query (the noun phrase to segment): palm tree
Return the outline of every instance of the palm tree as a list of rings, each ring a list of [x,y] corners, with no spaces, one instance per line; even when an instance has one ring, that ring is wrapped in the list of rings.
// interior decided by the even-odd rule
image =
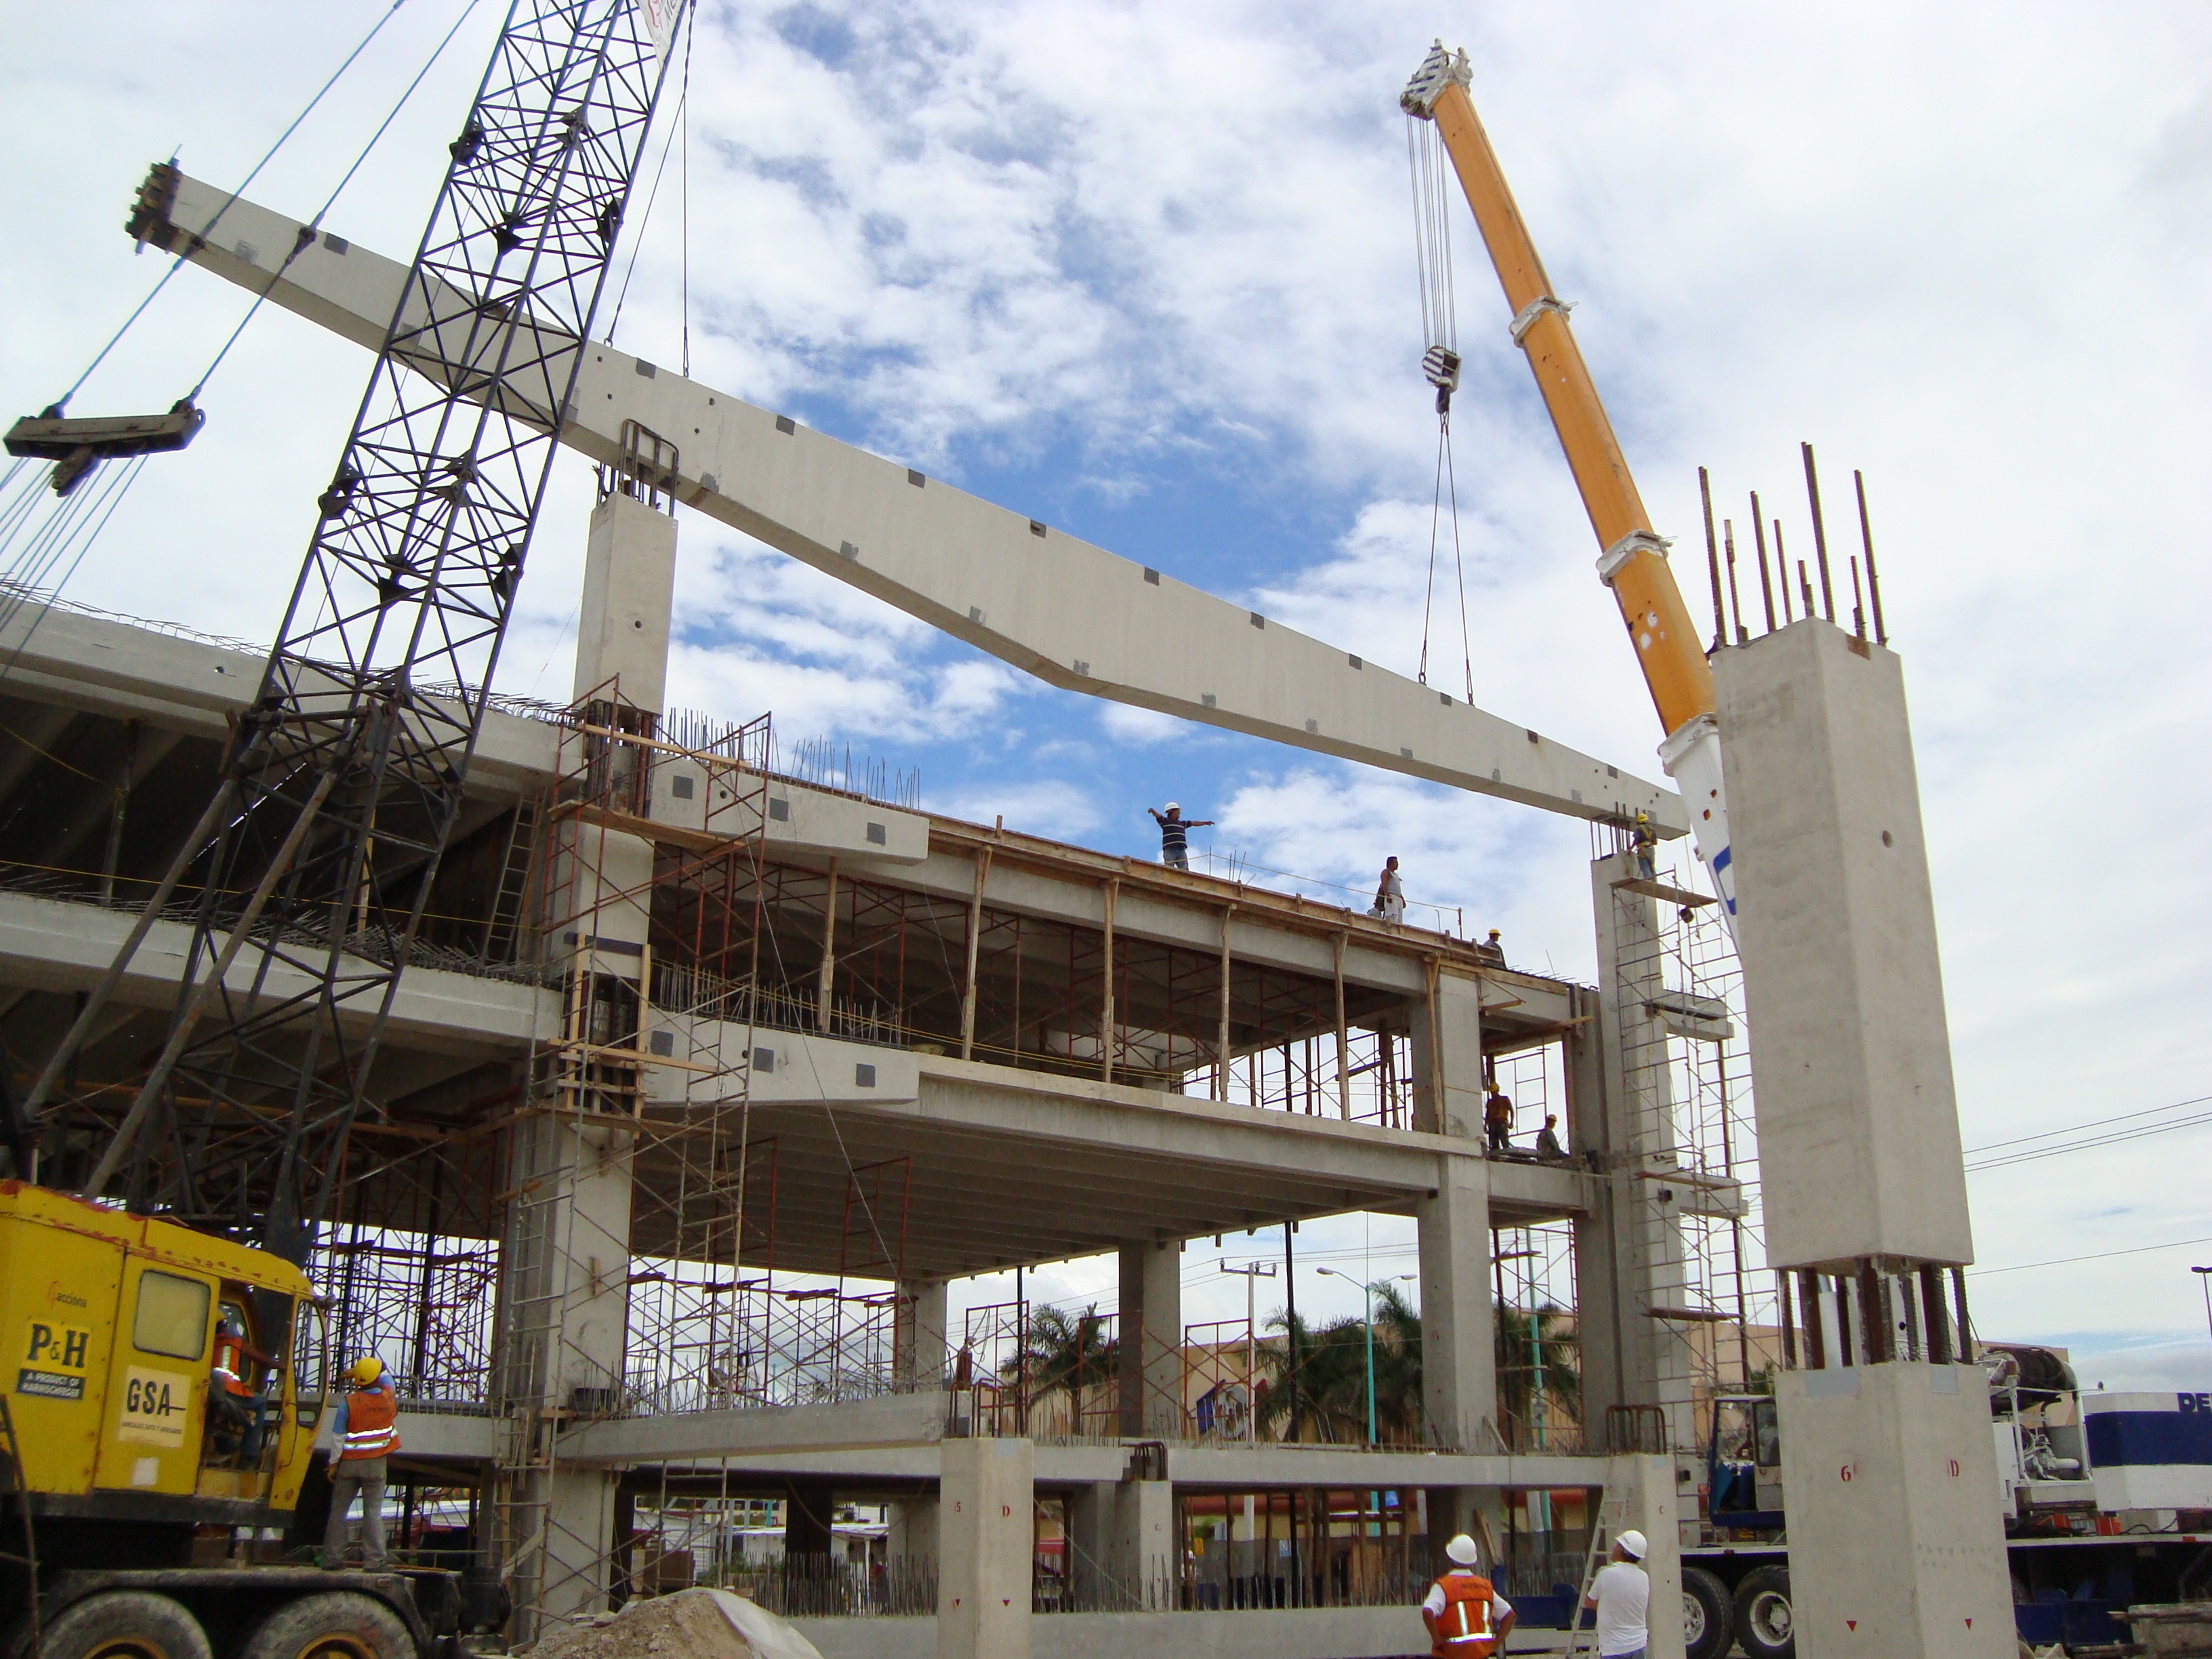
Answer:
[[[1547,1304],[1533,1310],[1505,1307],[1497,1309],[1494,1328],[1499,1413],[1508,1424],[1533,1426],[1538,1375],[1540,1371],[1542,1402],[1547,1420],[1553,1427],[1580,1423],[1580,1340],[1571,1313]]]
[[[1261,1426],[1285,1434],[1292,1401],[1291,1350],[1297,1352],[1296,1390],[1301,1437],[1341,1443],[1364,1443],[1367,1431],[1368,1332],[1364,1321],[1346,1316],[1315,1328],[1279,1310],[1266,1322],[1291,1340],[1261,1350],[1271,1380],[1256,1407]],[[1423,1419],[1420,1316],[1394,1284],[1376,1286],[1373,1356],[1376,1419],[1379,1439],[1402,1443],[1419,1441]]]
[[[1077,1316],[1052,1304],[1037,1307],[1030,1316],[1025,1341],[1014,1361],[1015,1377],[1025,1382],[1031,1399],[1063,1389],[1073,1395],[1087,1385],[1111,1381],[1118,1376],[1118,1340],[1105,1334],[1104,1322],[1093,1304]]]

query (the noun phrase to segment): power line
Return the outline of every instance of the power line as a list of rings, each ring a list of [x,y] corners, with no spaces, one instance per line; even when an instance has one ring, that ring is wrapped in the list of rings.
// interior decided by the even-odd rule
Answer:
[[[2049,1261],[1996,1267],[1978,1267],[1966,1270],[1971,1273],[1982,1276],[2068,1265],[2086,1261],[2172,1249],[2212,1243],[2212,1238],[2193,1238]]]
[[[2050,1139],[2055,1136],[2081,1133],[2081,1126],[2075,1125],[1966,1149],[1966,1157],[1973,1158],[2004,1148]],[[2100,1129],[2135,1119],[2212,1102],[2212,1095],[2186,1099],[2163,1106],[2105,1117],[2100,1121]]]

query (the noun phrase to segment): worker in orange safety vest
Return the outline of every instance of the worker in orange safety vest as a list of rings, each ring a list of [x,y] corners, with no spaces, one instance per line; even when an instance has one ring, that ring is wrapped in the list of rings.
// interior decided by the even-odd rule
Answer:
[[[207,1406],[218,1449],[227,1452],[234,1445],[244,1464],[250,1467],[258,1462],[264,1440],[264,1395],[248,1379],[249,1364],[274,1369],[278,1361],[251,1345],[240,1316],[226,1304],[218,1323]]]
[[[380,1358],[370,1355],[356,1361],[348,1372],[352,1389],[340,1402],[332,1431],[336,1461],[331,1471],[331,1502],[320,1559],[325,1570],[334,1571],[342,1565],[349,1540],[348,1512],[357,1494],[362,1504],[362,1540],[366,1570],[380,1571],[386,1564],[386,1541],[382,1514],[389,1453],[398,1449],[396,1389]]]
[[[1461,1533],[1446,1544],[1446,1555],[1455,1565],[1434,1583],[1420,1608],[1436,1659],[1485,1659],[1499,1651],[1514,1627],[1516,1615],[1512,1607],[1476,1569],[1480,1551],[1471,1537]]]

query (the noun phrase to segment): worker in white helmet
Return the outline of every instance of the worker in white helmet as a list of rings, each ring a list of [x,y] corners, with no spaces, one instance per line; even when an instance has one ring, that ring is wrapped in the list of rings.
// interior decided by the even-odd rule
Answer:
[[[1162,860],[1167,866],[1185,871],[1188,869],[1187,831],[1193,828],[1212,827],[1213,821],[1182,818],[1179,803],[1170,801],[1164,811],[1146,808],[1159,827],[1162,836]]]
[[[1444,1548],[1453,1566],[1437,1580],[1421,1605],[1422,1618],[1432,1640],[1431,1654],[1438,1659],[1484,1659],[1500,1651],[1516,1620],[1513,1607],[1478,1570],[1479,1549],[1471,1536],[1462,1534],[1452,1537]]]
[[[1600,1571],[1583,1603],[1584,1608],[1595,1611],[1598,1651],[1602,1659],[1644,1659],[1648,1641],[1649,1577],[1641,1565],[1647,1553],[1648,1544],[1643,1533],[1631,1528],[1618,1534],[1612,1546],[1607,1565]]]

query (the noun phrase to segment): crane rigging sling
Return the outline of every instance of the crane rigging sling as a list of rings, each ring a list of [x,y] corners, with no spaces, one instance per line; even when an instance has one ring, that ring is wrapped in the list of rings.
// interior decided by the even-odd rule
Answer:
[[[1412,179],[1425,350],[1420,362],[1425,380],[1435,388],[1438,434],[1431,535],[1425,589],[1421,641],[1417,680],[1427,685],[1437,559],[1443,515],[1449,507],[1462,641],[1462,664],[1468,702],[1474,704],[1470,644],[1450,424],[1450,400],[1459,384],[1461,362],[1456,345],[1455,301],[1451,251],[1449,184],[1452,175],[1432,123],[1407,117],[1408,162]]]

